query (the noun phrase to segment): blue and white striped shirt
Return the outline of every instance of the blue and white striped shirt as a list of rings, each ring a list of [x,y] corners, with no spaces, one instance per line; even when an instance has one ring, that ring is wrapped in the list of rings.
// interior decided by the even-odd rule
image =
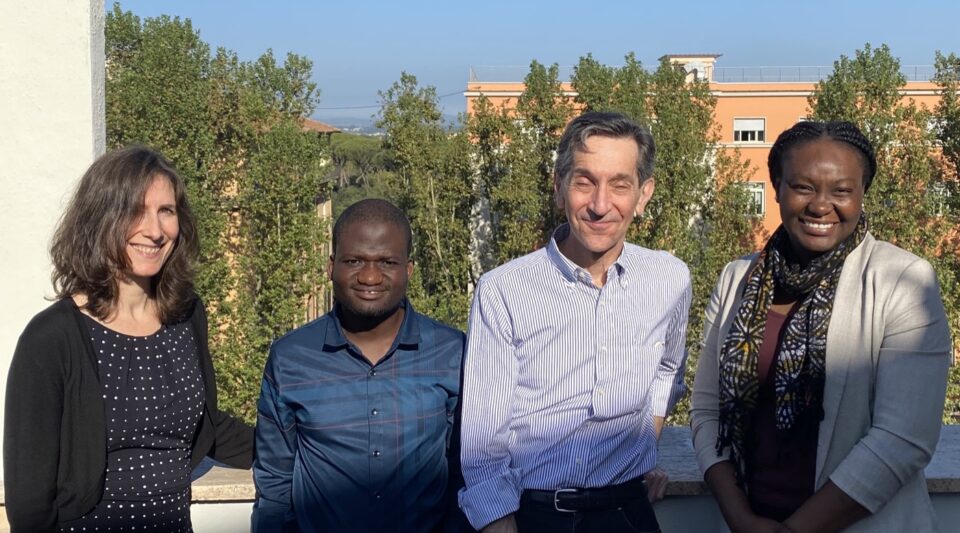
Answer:
[[[462,465],[466,486],[459,494],[460,505],[473,526],[479,528],[517,510],[523,489],[591,488],[619,484],[641,476],[656,466],[656,439],[652,416],[665,416],[683,393],[684,342],[692,288],[687,265],[666,252],[649,250],[626,242],[619,258],[607,271],[607,280],[602,288],[595,287],[590,274],[562,255],[556,244],[569,234],[568,226],[559,227],[547,247],[503,265],[484,275],[478,283],[470,313],[463,388]]]

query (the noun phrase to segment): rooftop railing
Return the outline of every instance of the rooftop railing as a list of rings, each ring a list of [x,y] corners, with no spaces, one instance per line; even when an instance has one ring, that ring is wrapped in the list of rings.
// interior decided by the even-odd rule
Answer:
[[[712,81],[719,83],[742,83],[797,82],[817,82],[825,79],[834,72],[834,66],[760,66],[756,67],[714,67]],[[907,81],[930,81],[935,73],[935,67],[931,65],[909,65],[901,67],[900,71]]]
[[[755,67],[714,67],[711,81],[722,83],[817,82],[827,78],[834,70],[833,66],[759,66]],[[519,65],[509,66],[474,66],[469,69],[469,82],[504,83],[521,83],[529,72],[529,66]],[[905,65],[900,70],[907,81],[930,81],[935,73],[935,67],[931,65]],[[559,66],[559,80],[568,81],[575,70],[573,66]]]

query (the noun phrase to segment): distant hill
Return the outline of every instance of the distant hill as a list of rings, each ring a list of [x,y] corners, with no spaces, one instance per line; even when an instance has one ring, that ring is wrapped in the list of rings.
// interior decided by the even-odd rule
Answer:
[[[345,132],[363,135],[382,135],[382,131],[375,126],[376,119],[368,116],[366,117],[361,116],[349,117],[342,116],[338,117],[330,117],[316,114],[313,118],[322,122],[332,125]],[[459,127],[457,120],[457,116],[445,114],[443,117],[446,123]]]
[[[313,117],[320,121],[334,126],[345,132],[367,135],[372,135],[381,133],[375,125],[375,119],[368,117],[329,117],[318,115]]]

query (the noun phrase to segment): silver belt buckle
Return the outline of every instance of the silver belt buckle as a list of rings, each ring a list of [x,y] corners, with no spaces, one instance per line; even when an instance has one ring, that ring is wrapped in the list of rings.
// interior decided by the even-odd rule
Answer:
[[[574,493],[578,492],[578,489],[572,488],[563,488],[561,489],[556,489],[554,492],[554,496],[553,501],[555,510],[559,512],[572,513],[578,512],[576,510],[561,508],[559,505],[559,493]]]

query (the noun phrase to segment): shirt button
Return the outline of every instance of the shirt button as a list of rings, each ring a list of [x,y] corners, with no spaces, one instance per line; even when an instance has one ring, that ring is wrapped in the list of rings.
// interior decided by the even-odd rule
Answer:
[[[381,456],[381,452],[378,450],[374,450],[372,453],[373,457],[377,457]]]
[[[374,497],[378,500],[382,499],[382,494],[379,492],[375,492],[374,495]]]
[[[377,373],[375,369],[371,369],[369,372],[369,375],[372,376],[376,376]]]
[[[380,412],[376,409],[374,409],[370,411],[372,416],[377,416],[379,413]]]

